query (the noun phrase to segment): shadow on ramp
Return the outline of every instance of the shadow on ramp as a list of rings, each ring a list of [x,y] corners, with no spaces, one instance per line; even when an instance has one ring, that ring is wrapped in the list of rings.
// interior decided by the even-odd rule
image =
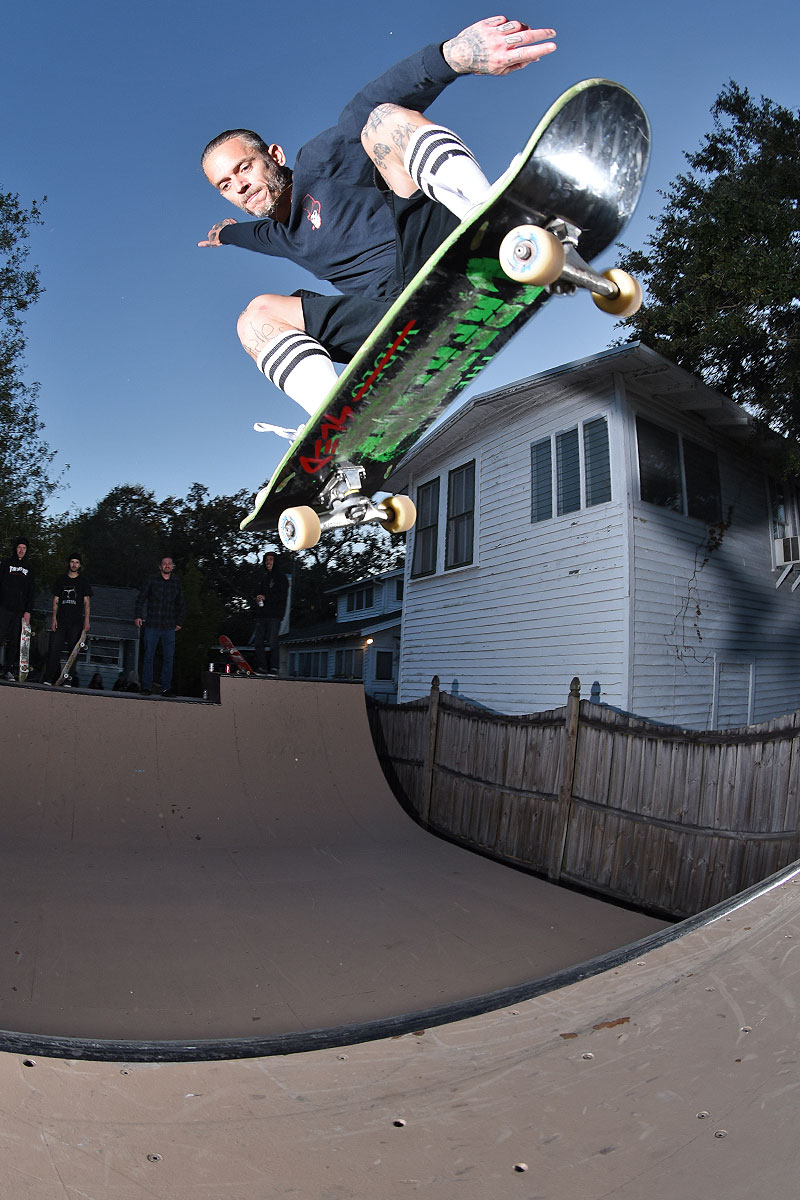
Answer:
[[[4,768],[13,783],[2,802],[4,922],[2,1003],[26,1033],[9,1034],[0,1057],[0,1195],[35,1200],[243,1200],[284,1195],[303,1200],[398,1200],[420,1193],[438,1200],[680,1200],[699,1195],[736,1200],[795,1193],[800,1157],[797,1135],[797,1049],[800,1020],[800,874],[797,865],[724,905],[585,964],[532,981],[537,954],[584,953],[629,914],[573,895],[438,842],[405,819],[376,773],[357,690],[229,682],[223,709],[88,697],[40,697],[31,689],[0,688]],[[184,1040],[203,1030],[211,1040],[106,1041],[63,1033],[98,1021],[116,1038],[176,1029]],[[235,1023],[245,1034],[225,1040],[213,1032]],[[494,995],[458,986],[487,978]],[[274,1031],[266,1037],[248,1029],[257,1017]],[[404,863],[413,885],[396,892]],[[318,1012],[339,1021],[309,1027]]]
[[[1,1026],[51,1055],[140,1059],[223,1057],[286,1052],[403,1031],[424,1019],[440,1021],[495,1006],[546,978],[664,928],[664,923],[564,889],[455,847],[420,829],[394,800],[374,754],[361,687],[224,678],[220,707],[9,686],[0,690],[0,753],[5,769],[0,819],[0,909],[5,934],[0,980]]]

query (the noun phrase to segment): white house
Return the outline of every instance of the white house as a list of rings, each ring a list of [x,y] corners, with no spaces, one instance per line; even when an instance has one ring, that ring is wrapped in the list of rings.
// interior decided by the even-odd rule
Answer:
[[[336,618],[292,631],[281,639],[288,677],[298,679],[326,679],[336,681],[362,681],[366,692],[381,700],[394,701],[397,697],[401,613],[404,585],[404,570],[400,568],[330,590],[337,600]]]
[[[413,449],[392,479],[394,489],[413,495],[419,515],[408,545],[398,698],[401,702],[425,695],[435,674],[445,689],[504,713],[521,714],[562,705],[574,675],[580,677],[583,695],[640,715],[693,728],[717,728],[762,721],[800,706],[800,593],[796,593],[798,542],[775,540],[799,535],[797,496],[770,476],[768,451],[756,441],[746,411],[645,346],[634,343],[539,375],[468,402]]]

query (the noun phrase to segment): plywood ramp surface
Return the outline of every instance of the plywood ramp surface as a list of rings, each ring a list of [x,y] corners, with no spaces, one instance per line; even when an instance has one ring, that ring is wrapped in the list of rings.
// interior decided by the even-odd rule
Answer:
[[[0,1197],[13,1200],[391,1200],[421,1195],[436,1200],[745,1200],[796,1195],[800,1167],[798,1045],[800,1003],[800,880],[795,872],[741,908],[601,974],[509,1008],[394,1038],[279,1057],[192,1063],[85,1062],[0,1053]]]
[[[553,886],[445,843],[419,828],[400,808],[383,777],[372,746],[361,688],[327,684],[224,678],[221,706],[0,686],[0,759],[3,769],[0,821],[0,1029],[65,1038],[163,1040],[258,1038],[394,1018],[529,981],[643,937],[662,923]]]

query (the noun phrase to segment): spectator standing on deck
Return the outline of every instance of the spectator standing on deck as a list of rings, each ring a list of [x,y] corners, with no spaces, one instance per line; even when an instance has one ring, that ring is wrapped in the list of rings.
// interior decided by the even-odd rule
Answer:
[[[5,678],[14,682],[18,676],[21,627],[23,619],[29,622],[34,598],[34,579],[28,556],[29,543],[27,538],[20,536],[13,540],[10,556],[0,562],[0,646],[6,647]]]
[[[253,605],[255,621],[253,637],[256,661],[256,669],[259,673],[277,675],[279,666],[279,633],[286,607],[288,581],[278,565],[277,554],[268,551],[262,558],[262,569]]]
[[[161,694],[165,696],[175,695],[171,688],[176,635],[182,625],[184,617],[184,597],[182,585],[174,572],[174,562],[170,556],[164,556],[161,560],[159,570],[145,581],[137,597],[135,623],[140,629],[144,624],[144,656],[142,668],[142,691],[148,695],[152,689],[154,659],[157,646],[161,643],[162,653]]]
[[[59,676],[61,668],[60,662],[62,650],[66,647],[68,654],[90,627],[90,601],[92,594],[91,587],[81,574],[82,562],[79,553],[71,553],[67,563],[67,571],[54,581],[52,589],[52,610],[47,662],[43,682],[53,684]]]

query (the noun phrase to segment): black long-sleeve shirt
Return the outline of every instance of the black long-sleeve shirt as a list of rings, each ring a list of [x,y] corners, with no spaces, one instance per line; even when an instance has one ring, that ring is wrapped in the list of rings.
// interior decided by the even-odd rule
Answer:
[[[220,242],[294,261],[320,279],[330,282],[341,292],[383,299],[390,297],[396,264],[395,231],[390,210],[374,182],[374,167],[361,145],[360,133],[372,109],[381,103],[391,102],[423,112],[458,75],[446,63],[439,44],[432,44],[394,66],[360,90],[344,109],[337,123],[302,146],[295,161],[290,219],[284,226],[268,218],[253,222],[239,222],[221,229]]]

